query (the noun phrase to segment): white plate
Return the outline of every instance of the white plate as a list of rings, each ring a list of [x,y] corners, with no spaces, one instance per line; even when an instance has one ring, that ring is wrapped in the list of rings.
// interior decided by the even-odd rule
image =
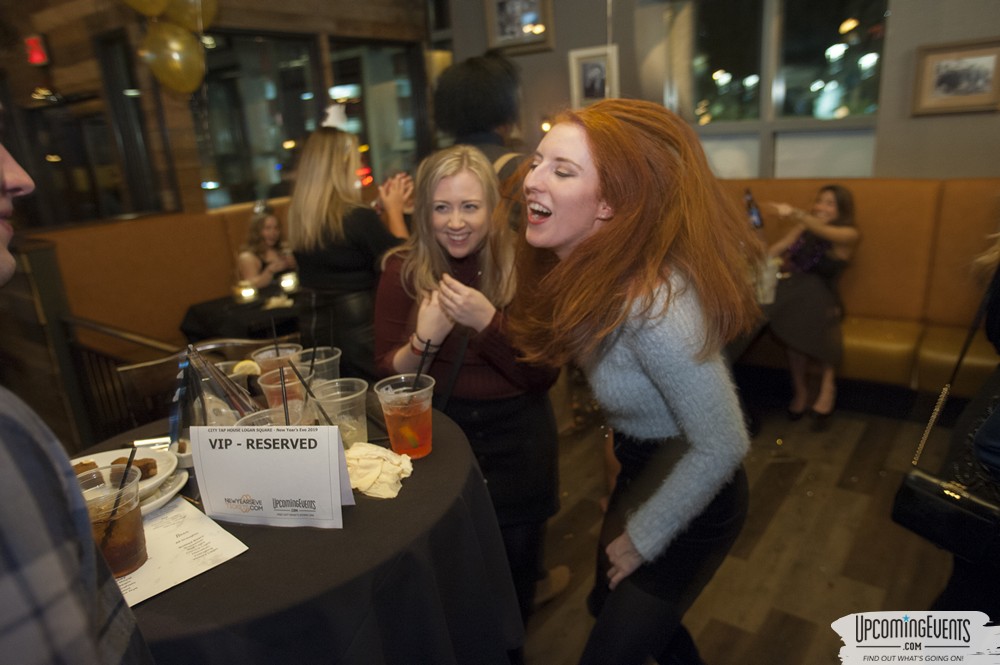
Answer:
[[[153,493],[141,502],[140,506],[142,516],[156,510],[164,505],[169,501],[181,490],[188,480],[189,476],[187,470],[181,469],[172,475]]]
[[[165,450],[140,449],[136,451],[136,459],[153,458],[157,463],[157,475],[139,482],[139,492],[140,500],[144,499],[153,493],[176,469],[178,462],[175,454]],[[92,461],[100,467],[111,465],[114,460],[123,457],[128,457],[132,448],[123,449],[101,452],[75,458],[70,461],[74,464],[85,461]]]

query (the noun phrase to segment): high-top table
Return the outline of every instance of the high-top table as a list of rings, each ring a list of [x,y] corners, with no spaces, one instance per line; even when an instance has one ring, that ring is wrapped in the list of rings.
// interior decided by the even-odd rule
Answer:
[[[179,328],[190,343],[215,338],[233,338],[266,339],[272,337],[276,331],[278,336],[299,332],[300,319],[307,308],[303,303],[308,303],[304,296],[295,293],[291,307],[280,307],[272,309],[264,309],[269,297],[282,294],[280,290],[272,288],[263,291],[259,299],[249,303],[237,303],[229,296],[193,304],[187,310]]]
[[[433,415],[433,452],[414,463],[414,471],[395,500],[377,500],[355,492],[357,505],[343,508],[343,529],[285,528],[217,522],[249,547],[248,551],[196,577],[136,605],[133,612],[158,664],[337,663],[364,665],[393,664],[509,664],[507,651],[523,644],[523,630],[500,534],[485,484],[463,432],[448,418],[436,410]],[[91,451],[114,449],[166,432],[165,420],[110,438]]]

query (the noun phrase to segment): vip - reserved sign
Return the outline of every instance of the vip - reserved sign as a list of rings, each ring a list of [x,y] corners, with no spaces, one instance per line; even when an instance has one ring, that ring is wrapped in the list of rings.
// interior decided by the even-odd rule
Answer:
[[[197,480],[206,514],[216,519],[251,524],[339,528],[343,526],[341,506],[354,504],[339,428],[335,426],[275,427],[200,427],[191,427],[191,442]]]

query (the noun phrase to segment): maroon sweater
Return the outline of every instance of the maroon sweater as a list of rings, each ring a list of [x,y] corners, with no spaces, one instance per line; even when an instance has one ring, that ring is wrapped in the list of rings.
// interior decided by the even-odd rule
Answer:
[[[498,309],[490,324],[480,332],[456,324],[429,366],[424,370],[436,380],[436,391],[444,390],[460,354],[462,335],[469,334],[469,341],[452,395],[457,399],[478,400],[502,399],[529,393],[546,391],[558,377],[558,369],[526,364],[517,359],[517,352],[510,344],[504,332],[506,314]],[[414,332],[419,303],[404,291],[401,277],[402,257],[397,254],[388,259],[380,280],[375,304],[375,353],[378,373],[385,376],[397,373],[392,364],[393,357],[401,346],[409,344],[410,335]],[[464,284],[474,286],[478,271],[478,253],[462,259],[450,259],[450,274]]]

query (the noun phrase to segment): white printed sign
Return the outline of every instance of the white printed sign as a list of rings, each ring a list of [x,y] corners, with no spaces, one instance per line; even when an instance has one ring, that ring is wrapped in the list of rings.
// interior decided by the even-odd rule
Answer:
[[[265,427],[201,427],[191,427],[191,442],[197,480],[206,514],[220,520],[250,524],[339,528],[343,526],[341,506],[354,504],[339,427],[333,426]]]

